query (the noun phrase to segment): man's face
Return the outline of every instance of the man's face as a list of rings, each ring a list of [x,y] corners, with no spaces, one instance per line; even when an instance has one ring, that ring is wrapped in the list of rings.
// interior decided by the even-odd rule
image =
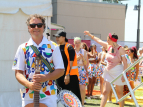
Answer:
[[[56,40],[58,44],[62,44],[64,42],[65,38],[66,37],[60,36],[55,38],[57,39]]]
[[[30,33],[32,37],[38,37],[43,36],[44,29],[44,25],[41,26],[43,27],[38,28],[37,25],[33,28],[31,26],[30,28],[30,24],[28,27],[29,33]],[[42,22],[42,20],[38,18],[38,19],[34,17],[34,18],[31,19],[29,23],[31,24],[41,24]]]

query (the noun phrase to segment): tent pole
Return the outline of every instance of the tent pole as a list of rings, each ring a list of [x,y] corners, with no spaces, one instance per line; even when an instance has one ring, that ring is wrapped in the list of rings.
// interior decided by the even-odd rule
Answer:
[[[47,16],[47,29],[48,31],[46,32],[50,34],[50,36],[48,36],[48,40],[50,40],[51,32],[51,17],[49,16]]]

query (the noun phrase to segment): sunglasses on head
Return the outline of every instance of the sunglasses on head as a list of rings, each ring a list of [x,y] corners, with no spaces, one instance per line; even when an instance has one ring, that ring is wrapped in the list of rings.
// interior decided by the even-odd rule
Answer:
[[[37,26],[39,28],[41,28],[43,25],[43,23],[40,23],[36,24],[30,24],[30,25],[31,28],[35,28]]]

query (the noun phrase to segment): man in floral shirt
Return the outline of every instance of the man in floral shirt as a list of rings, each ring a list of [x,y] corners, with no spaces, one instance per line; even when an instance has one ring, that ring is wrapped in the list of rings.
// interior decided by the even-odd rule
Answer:
[[[23,85],[25,87],[22,92],[22,107],[24,107],[29,104],[31,104],[33,103],[34,91],[39,91],[40,95],[39,93],[40,103],[43,104],[44,104],[49,107],[57,107],[56,96],[57,91],[57,87],[54,80],[58,78],[64,74],[64,66],[61,54],[59,48],[54,42],[50,41],[47,40],[43,35],[43,33],[46,27],[45,22],[45,18],[40,15],[34,14],[36,15],[32,15],[27,19],[27,23],[29,34],[30,32],[31,37],[28,42],[24,43],[19,46],[15,56],[14,62],[12,68],[15,72],[16,79],[17,79],[19,83]],[[53,66],[55,70],[51,73],[50,72],[46,65],[43,62],[42,65],[42,69],[40,70],[40,74],[35,74],[35,59],[36,55],[32,48],[31,47],[32,45],[36,47],[44,58],[49,61],[49,62],[52,68]]]

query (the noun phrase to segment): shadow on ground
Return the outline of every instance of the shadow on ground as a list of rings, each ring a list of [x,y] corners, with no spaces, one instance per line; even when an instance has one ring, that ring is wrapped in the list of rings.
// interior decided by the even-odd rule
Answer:
[[[90,105],[91,107],[94,106],[92,107],[98,106],[99,107],[100,105],[100,104],[88,103],[84,105]]]

